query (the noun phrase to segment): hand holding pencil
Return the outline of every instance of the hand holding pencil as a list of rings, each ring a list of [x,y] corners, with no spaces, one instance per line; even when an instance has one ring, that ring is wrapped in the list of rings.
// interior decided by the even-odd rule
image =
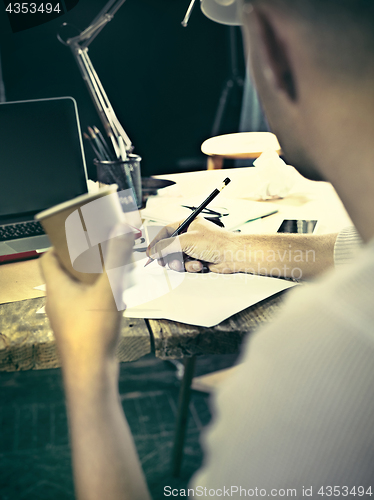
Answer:
[[[216,236],[222,234],[222,229],[202,218],[196,219],[199,215],[230,181],[227,177],[220,187],[214,190],[189,217],[182,222],[171,224],[165,227],[150,244],[147,250],[147,254],[149,259],[146,265],[157,259],[162,266],[168,263],[171,268],[178,271],[187,270],[194,272],[201,271],[203,267],[202,260],[212,264],[216,263],[211,253],[216,250],[215,245],[209,245],[204,249],[204,237],[208,233],[214,241]],[[175,253],[180,255],[181,249],[189,257],[198,260],[195,262],[186,263],[185,268],[181,259],[175,258]],[[226,230],[224,233],[229,234]],[[178,240],[174,237],[178,236]]]
[[[159,265],[166,266],[175,271],[181,272],[185,271],[193,273],[201,272],[207,269],[210,271],[218,273],[230,273],[235,272],[233,263],[226,259],[230,254],[224,250],[231,248],[238,239],[239,233],[232,233],[199,216],[190,225],[187,231],[175,237],[171,237],[180,223],[176,222],[163,228],[153,241],[150,244],[147,250],[147,255],[158,261]]]

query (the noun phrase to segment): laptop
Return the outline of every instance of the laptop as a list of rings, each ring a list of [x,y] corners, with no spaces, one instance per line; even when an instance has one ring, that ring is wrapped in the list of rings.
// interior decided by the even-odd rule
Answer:
[[[56,98],[0,103],[0,263],[10,261],[36,257],[51,245],[39,223],[34,220],[34,215],[43,210],[88,192],[87,174],[76,102],[72,97]]]

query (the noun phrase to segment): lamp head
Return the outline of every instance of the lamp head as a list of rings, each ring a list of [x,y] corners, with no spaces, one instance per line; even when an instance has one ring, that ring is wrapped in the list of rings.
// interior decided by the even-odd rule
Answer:
[[[201,10],[205,16],[212,20],[221,24],[230,25],[242,25],[241,14],[242,0],[200,0],[200,4]]]

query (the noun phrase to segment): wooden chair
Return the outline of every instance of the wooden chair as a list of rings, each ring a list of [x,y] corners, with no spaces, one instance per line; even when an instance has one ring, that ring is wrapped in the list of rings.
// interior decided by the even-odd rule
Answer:
[[[223,166],[224,159],[250,159],[254,160],[260,156],[264,151],[269,150],[275,151],[281,155],[281,149],[276,136],[269,132],[242,132],[240,133],[228,134],[210,138],[203,142],[201,147],[201,151],[208,156],[207,165],[207,170],[221,169]]]

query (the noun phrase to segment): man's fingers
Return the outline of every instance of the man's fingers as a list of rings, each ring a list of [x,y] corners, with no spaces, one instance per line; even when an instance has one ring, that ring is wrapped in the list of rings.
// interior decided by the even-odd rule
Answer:
[[[125,267],[131,260],[132,253],[134,242],[134,233],[131,231],[115,236],[104,242],[101,245],[104,261],[105,269],[108,270]],[[110,234],[118,234],[118,226],[115,227],[115,232]]]
[[[218,274],[232,274],[233,272],[228,265],[224,263],[219,263],[221,264],[208,264],[208,267],[210,271]]]
[[[169,234],[168,227],[169,226],[164,226],[157,235],[150,243],[147,248],[146,253],[146,254],[149,258],[151,255],[151,250],[159,241],[170,237],[172,233]]]
[[[203,269],[203,263],[197,260],[188,260],[186,261],[185,262],[185,270],[188,272],[194,273],[199,272]]]
[[[117,226],[112,234],[119,234],[121,235],[112,237],[107,241],[102,243],[101,246],[104,262],[105,272],[99,279],[95,286],[102,295],[103,305],[107,300],[111,305],[113,296],[118,310],[123,310],[125,306],[122,299],[123,292],[126,285],[126,274],[129,274],[133,267],[132,257],[134,241],[134,236],[133,232],[118,232]],[[111,292],[108,288],[109,281]]]
[[[50,276],[51,270],[51,265],[53,269],[54,263],[55,258],[53,249],[52,249],[42,255],[39,259],[39,266],[43,280],[46,282],[48,281]]]
[[[150,248],[147,252],[148,256],[155,260],[156,259],[161,259],[166,257],[171,254],[175,254],[182,253],[182,249],[180,244],[179,237],[175,237],[171,238],[167,238],[163,239]]]
[[[161,253],[162,251],[164,256],[181,251],[185,252],[192,257],[197,259],[200,257],[195,253],[193,256],[190,251],[192,248],[196,248],[196,237],[201,238],[205,236],[203,231],[208,229],[211,231],[216,229],[216,226],[210,222],[199,216],[192,222],[187,231],[183,232],[178,237],[174,237],[178,240],[171,246],[171,236],[182,223],[184,221],[179,221],[168,225],[161,229],[157,235],[148,246],[147,251],[147,256],[157,260],[162,257]],[[196,234],[201,228],[200,234],[196,235]],[[180,248],[176,248],[178,244]]]
[[[146,253],[148,257],[151,257],[151,249],[153,249],[159,241],[170,238],[171,236],[180,225],[183,222],[181,221],[178,222],[172,223],[162,228],[157,235],[151,242],[148,247]]]
[[[170,269],[179,272],[184,272],[185,270],[183,260],[175,259],[173,259],[168,262],[168,264]]]
[[[39,259],[39,263],[41,271],[42,276],[47,286],[49,291],[75,281],[74,278],[67,274],[67,272],[62,266],[53,248],[47,252]]]

